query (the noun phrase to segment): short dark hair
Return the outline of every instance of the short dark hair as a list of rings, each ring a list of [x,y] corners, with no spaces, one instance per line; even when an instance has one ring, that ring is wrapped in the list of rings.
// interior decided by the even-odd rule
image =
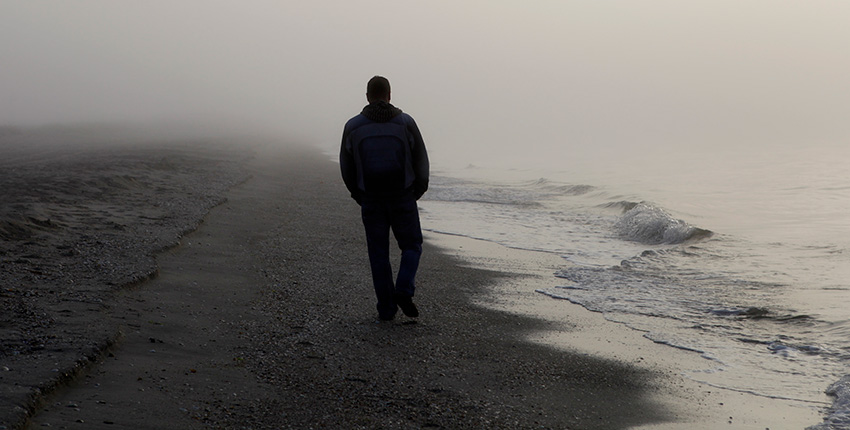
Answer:
[[[390,84],[387,78],[377,75],[370,79],[367,85],[367,96],[371,99],[386,99],[390,94]]]

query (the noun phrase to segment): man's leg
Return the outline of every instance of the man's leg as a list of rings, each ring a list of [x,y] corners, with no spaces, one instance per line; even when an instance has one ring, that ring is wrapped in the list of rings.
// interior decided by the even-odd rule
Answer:
[[[395,294],[406,297],[413,297],[415,290],[415,277],[419,264],[422,251],[423,238],[420,225],[418,209],[414,199],[393,204],[392,223],[392,229],[402,253],[398,275],[395,286]]]
[[[392,271],[389,256],[389,241],[390,223],[387,205],[380,203],[363,203],[361,212],[366,234],[368,252],[374,287],[377,298],[377,308],[381,319],[389,320],[393,318],[398,310],[393,298],[394,285],[392,279]]]

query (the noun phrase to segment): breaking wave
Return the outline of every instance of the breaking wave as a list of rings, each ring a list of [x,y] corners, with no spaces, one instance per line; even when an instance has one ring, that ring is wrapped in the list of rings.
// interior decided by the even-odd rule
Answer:
[[[617,222],[614,227],[616,232],[622,239],[649,245],[670,244],[678,244],[693,240],[705,239],[713,235],[712,231],[692,226],[686,222],[675,218],[663,210],[648,203],[642,202],[627,210]]]
[[[836,382],[832,384],[827,388],[826,393],[833,398],[833,404],[829,411],[829,415],[825,418],[823,423],[809,427],[805,430],[829,430],[846,429],[850,428],[850,375],[846,375]]]

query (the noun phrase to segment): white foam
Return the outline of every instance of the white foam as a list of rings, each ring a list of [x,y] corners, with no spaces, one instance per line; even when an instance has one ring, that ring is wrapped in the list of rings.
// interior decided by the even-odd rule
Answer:
[[[834,401],[824,422],[820,424],[808,427],[806,430],[846,430],[850,429],[850,375],[846,375],[836,382],[830,385],[826,391],[827,394],[834,397]]]
[[[673,217],[662,209],[648,203],[642,202],[626,212],[616,224],[615,229],[622,238],[629,240],[647,244],[675,244],[682,243],[691,239],[710,236],[712,232],[691,226],[686,222]]]

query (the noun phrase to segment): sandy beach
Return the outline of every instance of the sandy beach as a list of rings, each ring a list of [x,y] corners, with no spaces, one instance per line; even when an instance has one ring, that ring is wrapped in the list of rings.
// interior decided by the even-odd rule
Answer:
[[[225,191],[248,177],[242,167],[246,154],[221,141],[162,138],[161,133],[117,128],[82,126],[29,129],[0,128],[0,186],[3,204],[0,208],[0,353],[2,360],[0,376],[0,425],[15,426],[33,413],[49,394],[76,378],[122,336],[118,325],[104,317],[112,310],[110,303],[115,295],[158,275],[155,255],[178,244],[181,237],[196,228],[209,209],[223,201]]]
[[[668,429],[798,429],[821,421],[817,410],[783,406],[782,401],[717,390],[689,381],[681,372],[704,366],[699,356],[649,342],[637,333],[584,310],[533,292],[554,282],[550,275],[558,257],[428,232],[415,299],[423,315],[416,321],[401,317],[390,323],[377,322],[359,211],[339,179],[338,167],[317,149],[267,141],[233,146],[221,141],[190,141],[116,145],[112,137],[78,152],[45,144],[37,153],[6,143],[0,150],[13,155],[3,158],[2,258],[0,385],[0,428],[71,428],[182,429],[191,428],[276,429],[280,428],[401,429],[437,428]],[[4,142],[20,142],[25,136],[15,135]]]

